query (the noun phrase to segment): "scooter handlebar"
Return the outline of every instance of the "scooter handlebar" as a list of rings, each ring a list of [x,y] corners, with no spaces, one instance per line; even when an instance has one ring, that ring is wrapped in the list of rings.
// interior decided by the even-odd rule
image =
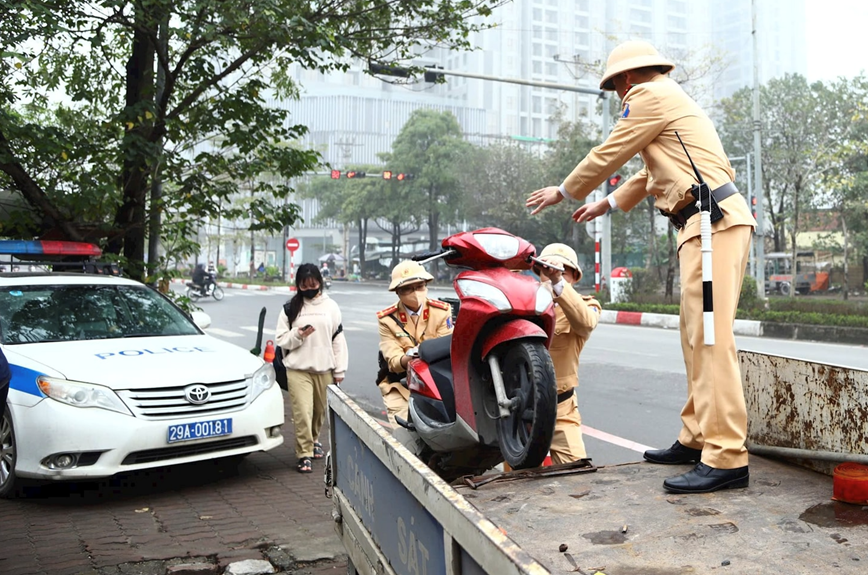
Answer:
[[[415,255],[411,257],[411,260],[424,264],[437,259],[444,258],[449,258],[459,253],[453,249],[442,249],[435,252],[426,252]]]

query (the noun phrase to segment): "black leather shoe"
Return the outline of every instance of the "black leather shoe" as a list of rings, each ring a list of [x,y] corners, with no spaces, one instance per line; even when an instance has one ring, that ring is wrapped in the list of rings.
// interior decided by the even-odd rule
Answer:
[[[701,449],[688,448],[676,441],[670,448],[659,450],[649,450],[644,452],[644,459],[652,463],[665,464],[679,464],[696,463],[700,461],[701,453]]]
[[[700,462],[693,470],[678,476],[667,479],[663,484],[667,491],[675,493],[707,493],[725,489],[747,488],[749,483],[749,475],[748,466],[732,469],[719,469],[713,468]]]

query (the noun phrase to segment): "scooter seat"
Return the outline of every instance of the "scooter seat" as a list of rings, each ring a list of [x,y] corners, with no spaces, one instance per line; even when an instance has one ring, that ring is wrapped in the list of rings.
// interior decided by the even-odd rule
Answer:
[[[419,345],[419,357],[424,361],[430,365],[438,361],[449,357],[451,348],[452,334],[434,339],[426,340]]]

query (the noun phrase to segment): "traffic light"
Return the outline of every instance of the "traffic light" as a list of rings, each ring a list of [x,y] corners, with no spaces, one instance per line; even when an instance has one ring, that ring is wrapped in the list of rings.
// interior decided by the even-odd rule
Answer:
[[[755,220],[757,216],[757,200],[756,196],[752,196],[750,201],[751,205],[751,210],[752,216],[753,216]]]
[[[331,179],[340,179],[341,174],[340,170],[333,170],[335,169],[331,170],[330,175]]]
[[[445,77],[443,73],[438,72],[434,71],[438,68],[442,69],[442,67],[436,66],[428,66],[429,70],[424,71],[424,78],[425,82],[437,83],[443,82]]]
[[[363,171],[348,171],[345,176],[349,179],[360,178],[364,178],[367,174]]]
[[[382,176],[384,180],[391,180],[393,175],[392,171],[391,171],[386,170],[382,172]]]
[[[410,78],[412,74],[408,68],[394,65],[371,62],[369,64],[369,70],[371,74],[378,75],[383,75],[406,78]]]
[[[409,173],[398,173],[396,177],[397,180],[400,181],[410,180],[414,179],[414,175]]]
[[[606,184],[606,193],[608,194],[612,192],[616,189],[620,182],[623,176],[616,174],[609,177]]]

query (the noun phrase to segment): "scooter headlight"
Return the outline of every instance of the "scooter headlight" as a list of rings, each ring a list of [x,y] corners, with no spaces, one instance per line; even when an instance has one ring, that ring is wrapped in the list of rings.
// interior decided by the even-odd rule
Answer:
[[[535,305],[535,311],[538,315],[543,313],[553,304],[553,297],[550,289],[546,286],[541,284],[537,291]]]
[[[511,304],[506,296],[500,289],[480,281],[463,279],[457,281],[458,290],[466,297],[477,297],[486,301],[502,312],[507,312],[512,310]]]
[[[519,246],[519,241],[517,237],[501,234],[473,234],[474,238],[490,256],[500,260],[506,260],[514,257],[518,254]]]

